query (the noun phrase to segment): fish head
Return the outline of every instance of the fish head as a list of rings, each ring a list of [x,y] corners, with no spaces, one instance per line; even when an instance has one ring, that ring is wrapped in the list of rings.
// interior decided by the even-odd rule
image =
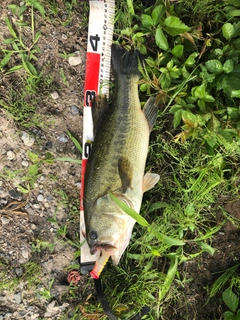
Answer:
[[[104,251],[110,255],[114,264],[117,265],[129,242],[131,236],[132,230],[135,220],[122,211],[116,203],[111,200],[109,196],[98,199],[93,209],[94,211],[91,216],[87,230],[86,236],[88,244],[90,249],[90,253],[94,254],[98,251]]]

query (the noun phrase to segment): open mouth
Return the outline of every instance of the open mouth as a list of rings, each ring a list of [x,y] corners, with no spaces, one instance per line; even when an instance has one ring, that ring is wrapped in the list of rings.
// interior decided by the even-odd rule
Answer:
[[[94,244],[94,245],[90,247],[90,252],[92,255],[96,253],[96,252],[100,250],[103,251],[107,252],[110,255],[114,254],[117,250],[118,249],[114,246],[110,244],[106,243],[98,243]]]

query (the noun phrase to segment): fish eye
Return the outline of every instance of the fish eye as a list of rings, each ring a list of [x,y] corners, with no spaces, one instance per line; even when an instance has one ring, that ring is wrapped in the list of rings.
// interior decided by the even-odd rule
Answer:
[[[95,240],[98,238],[98,235],[96,231],[91,231],[90,234],[90,239]]]

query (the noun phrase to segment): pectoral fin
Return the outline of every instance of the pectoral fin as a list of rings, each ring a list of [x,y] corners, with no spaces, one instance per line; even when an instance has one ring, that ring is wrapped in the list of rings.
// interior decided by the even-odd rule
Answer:
[[[123,157],[121,157],[118,162],[118,169],[122,185],[122,192],[125,193],[129,187],[130,189],[131,187],[132,181],[133,169],[131,164],[127,158]]]
[[[154,97],[150,97],[147,102],[146,102],[144,106],[143,111],[148,122],[149,127],[150,131],[151,131],[154,125],[157,118],[159,105]]]
[[[92,102],[92,111],[93,127],[93,131],[95,137],[95,135],[97,130],[102,120],[104,115],[107,111],[109,109],[109,105],[107,99],[108,98],[104,95],[98,95],[96,101],[95,100],[93,104]]]
[[[153,188],[155,185],[159,180],[160,176],[157,174],[147,172],[145,175],[144,174],[142,189],[143,187],[143,192],[145,192]]]

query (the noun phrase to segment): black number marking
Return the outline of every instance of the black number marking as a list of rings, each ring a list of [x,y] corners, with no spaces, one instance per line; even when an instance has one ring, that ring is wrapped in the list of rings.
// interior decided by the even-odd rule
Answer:
[[[88,90],[86,91],[86,95],[85,102],[86,106],[94,107],[96,102],[96,92],[92,90]]]
[[[90,43],[92,47],[93,52],[94,51],[97,51],[98,45],[99,40],[100,42],[100,38],[97,33],[95,36],[90,36]]]

